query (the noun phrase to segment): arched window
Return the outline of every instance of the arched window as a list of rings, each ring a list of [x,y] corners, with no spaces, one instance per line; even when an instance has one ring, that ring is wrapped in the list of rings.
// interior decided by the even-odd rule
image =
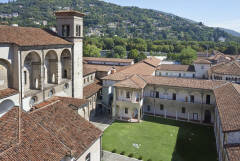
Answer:
[[[48,97],[52,97],[54,93],[53,89],[52,91],[51,89],[48,94]]]
[[[67,78],[67,70],[65,69],[63,74],[63,78]]]
[[[33,106],[37,101],[37,97],[35,96],[30,99],[30,104],[29,102],[30,106]]]

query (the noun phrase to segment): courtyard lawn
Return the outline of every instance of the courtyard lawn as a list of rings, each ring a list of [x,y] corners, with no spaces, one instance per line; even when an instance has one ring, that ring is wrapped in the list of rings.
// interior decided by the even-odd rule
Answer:
[[[217,161],[217,156],[214,135],[213,127],[211,127],[200,125],[182,122],[173,120],[169,120],[161,118],[145,117],[145,121],[138,123],[128,123],[116,121],[104,131],[102,143],[103,149],[109,151],[116,149],[116,153],[120,153],[124,151],[127,156],[131,153],[133,154],[133,157],[138,158],[141,156],[144,161],[150,160],[153,161]]]

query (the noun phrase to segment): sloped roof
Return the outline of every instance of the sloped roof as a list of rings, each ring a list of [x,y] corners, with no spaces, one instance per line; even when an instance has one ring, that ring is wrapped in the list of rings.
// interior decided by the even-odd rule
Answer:
[[[239,161],[240,155],[240,144],[235,144],[237,145],[226,145],[227,157],[228,155],[229,161]]]
[[[86,15],[82,13],[77,11],[71,10],[58,10],[60,11],[56,11],[55,14],[57,16],[75,16],[82,17]]]
[[[210,64],[212,63],[208,60],[204,59],[196,59],[198,60],[194,61],[194,64]]]
[[[87,76],[88,75],[96,72],[96,69],[95,68],[91,68],[86,65],[88,64],[83,64],[83,76]]]
[[[79,103],[80,98],[74,103],[74,98],[69,99],[60,97],[60,101],[54,102],[28,113],[21,111],[20,112],[18,107],[15,107],[0,118],[0,129],[5,129],[0,131],[0,160],[9,161],[43,160],[54,160],[58,161],[67,155],[71,155],[72,157],[79,158],[103,133],[93,125],[80,116],[77,111],[71,108],[69,102],[72,104]],[[20,129],[20,134],[18,130],[18,129]]]
[[[85,99],[89,98],[91,96],[99,91],[102,87],[102,86],[99,80],[95,79],[94,83],[92,83],[88,85],[83,88],[83,94]]]
[[[140,78],[142,77],[135,74],[126,79],[115,84],[113,85],[116,87],[123,87],[130,88],[139,89],[143,89],[146,85],[145,79],[144,81],[143,78]]]
[[[231,62],[226,62],[222,63],[212,66],[209,70],[210,73],[215,74],[231,75],[240,76],[240,63],[237,61],[233,61]]]
[[[148,57],[150,58],[146,58],[146,59],[142,61],[153,66],[156,67],[161,63],[161,60],[155,57]]]
[[[46,108],[41,108],[40,110],[36,110],[30,113],[30,115],[36,122],[55,135],[64,145],[70,149],[73,156],[73,157],[78,158],[102,135],[102,132],[97,128],[89,122],[87,121],[83,118],[75,111],[65,104],[65,101],[61,101],[49,106]]]
[[[111,62],[126,63],[130,63],[134,61],[133,59],[128,59],[114,58],[110,58],[96,57],[83,57],[83,60],[86,61],[98,61],[107,62]]]
[[[159,66],[158,65],[157,70],[166,71],[176,71],[191,72],[195,72],[195,69],[193,65],[186,65],[170,64],[163,64]]]
[[[169,77],[165,77],[147,76],[140,76],[148,83],[146,84],[159,85],[171,86],[187,88],[203,89],[212,90],[217,87],[225,83],[224,81],[205,80],[197,79],[181,78]]]
[[[215,88],[214,92],[216,100],[217,107],[222,125],[222,128],[223,132],[240,130],[240,89],[240,85],[229,83],[226,84],[216,89]]]
[[[7,89],[0,90],[0,99],[8,97],[19,93],[17,90],[10,88],[5,88]]]
[[[0,151],[0,160],[5,161],[15,161],[38,160],[61,160],[65,155],[70,153],[70,149],[66,147],[53,135],[48,131],[33,120],[27,113],[20,111],[21,115],[21,122],[16,124],[9,124],[5,129],[13,132],[9,132],[6,134],[10,134],[14,132],[19,129],[19,124],[21,128],[20,141],[10,140],[13,141],[11,145],[8,149],[4,151]],[[5,119],[11,122],[19,118],[18,113],[19,108],[15,107],[4,116],[4,120]],[[0,129],[4,128],[3,124]],[[7,132],[2,130],[1,130],[3,132]],[[15,115],[14,117],[11,115]],[[5,137],[8,138],[8,136]]]
[[[15,44],[19,46],[38,46],[57,45],[70,45],[73,44],[51,33],[39,28],[25,27],[20,27],[6,26],[0,25],[0,43],[6,43]]]

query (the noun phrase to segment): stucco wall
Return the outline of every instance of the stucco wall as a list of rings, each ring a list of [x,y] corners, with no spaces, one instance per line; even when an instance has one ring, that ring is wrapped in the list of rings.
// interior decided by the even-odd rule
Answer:
[[[173,77],[179,77],[179,74],[181,74],[181,77],[186,78],[194,78],[195,74],[195,72],[190,72],[176,71],[165,71],[157,70],[156,72],[156,76],[160,76]]]

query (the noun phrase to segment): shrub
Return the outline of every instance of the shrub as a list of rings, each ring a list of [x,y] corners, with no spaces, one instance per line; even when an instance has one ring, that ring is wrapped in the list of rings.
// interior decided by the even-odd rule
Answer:
[[[125,151],[123,151],[119,154],[124,155],[125,153]]]
[[[131,153],[127,156],[129,157],[133,157],[133,153]]]
[[[142,158],[144,157],[140,156],[139,155],[138,160],[142,160]]]
[[[147,161],[152,161],[152,159],[148,159]]]
[[[113,148],[112,153],[116,153],[116,151],[118,150],[114,149]]]

